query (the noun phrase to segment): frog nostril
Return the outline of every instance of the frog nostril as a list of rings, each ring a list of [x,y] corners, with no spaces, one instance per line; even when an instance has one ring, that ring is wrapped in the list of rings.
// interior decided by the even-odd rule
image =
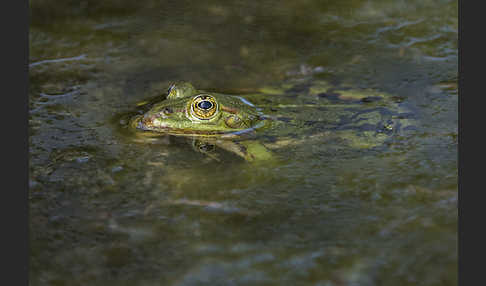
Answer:
[[[169,114],[173,113],[173,109],[169,107],[167,107],[162,110],[164,114]]]
[[[210,109],[214,106],[213,105],[210,101],[206,100],[202,101],[198,103],[198,107],[205,110]]]

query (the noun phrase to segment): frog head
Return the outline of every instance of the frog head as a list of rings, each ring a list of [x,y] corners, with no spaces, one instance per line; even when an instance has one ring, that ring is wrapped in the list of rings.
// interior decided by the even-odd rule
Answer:
[[[240,97],[202,91],[196,90],[189,82],[181,82],[170,86],[166,99],[153,105],[149,111],[132,119],[131,124],[135,128],[143,130],[177,135],[214,136],[231,133],[236,134],[254,129],[258,127],[258,123],[262,121],[262,116],[252,104]]]

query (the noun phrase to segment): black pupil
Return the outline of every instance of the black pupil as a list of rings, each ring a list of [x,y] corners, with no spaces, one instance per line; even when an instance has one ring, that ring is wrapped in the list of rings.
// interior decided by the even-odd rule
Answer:
[[[208,109],[212,108],[213,106],[213,104],[209,101],[206,100],[199,102],[198,105],[199,108],[207,110]]]

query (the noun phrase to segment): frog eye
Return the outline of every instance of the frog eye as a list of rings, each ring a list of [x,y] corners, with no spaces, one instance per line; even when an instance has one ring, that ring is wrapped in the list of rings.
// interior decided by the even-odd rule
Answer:
[[[218,108],[216,100],[212,96],[204,94],[197,96],[193,98],[191,106],[191,114],[197,118],[203,120],[208,120],[214,117]]]

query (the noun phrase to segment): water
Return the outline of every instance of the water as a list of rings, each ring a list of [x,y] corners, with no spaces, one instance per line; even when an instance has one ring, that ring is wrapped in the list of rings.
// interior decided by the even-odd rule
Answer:
[[[254,1],[213,1],[202,3],[178,1],[115,1],[68,3],[42,0],[31,1],[29,88],[30,218],[30,285],[456,285],[457,276],[457,1]],[[331,139],[296,140],[275,150],[284,160],[278,166],[252,165],[224,151],[220,163],[198,153],[183,138],[169,137],[141,141],[123,127],[122,116],[136,111],[136,104],[166,91],[170,81],[185,79],[202,89],[240,94],[302,78],[333,83],[347,82],[360,89],[372,88],[397,96],[416,121],[414,132],[401,135],[382,149],[359,151],[334,145]],[[314,120],[321,113],[303,110],[294,115],[302,120]],[[305,130],[297,139],[308,135]]]

